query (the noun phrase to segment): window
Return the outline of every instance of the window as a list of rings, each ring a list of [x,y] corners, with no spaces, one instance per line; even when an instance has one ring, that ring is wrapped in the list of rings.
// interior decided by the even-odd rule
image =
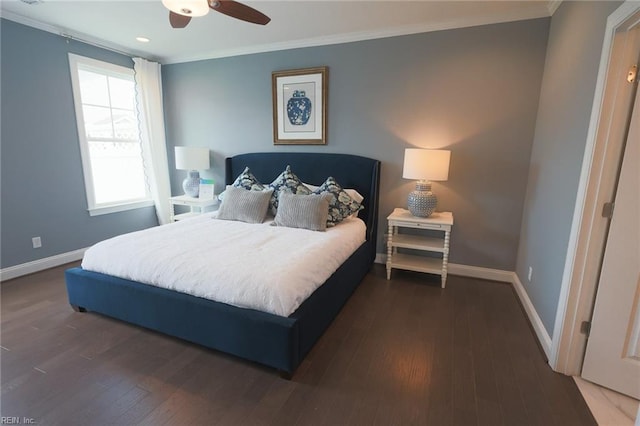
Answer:
[[[82,161],[89,211],[91,215],[97,215],[152,205],[151,199],[145,177],[139,134],[138,120],[135,105],[135,87],[133,69],[123,67],[69,53],[70,67]]]

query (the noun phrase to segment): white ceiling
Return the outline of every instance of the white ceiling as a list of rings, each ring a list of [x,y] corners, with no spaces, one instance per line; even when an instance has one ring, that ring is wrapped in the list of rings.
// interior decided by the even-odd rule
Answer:
[[[332,0],[317,1],[303,0],[254,0],[242,2],[268,15],[272,21],[265,26],[246,23],[213,11],[205,16],[196,18],[184,29],[171,29],[168,20],[168,12],[159,0],[120,0],[112,1],[90,0],[44,0],[37,4],[30,5],[18,0],[0,0],[0,17],[55,33],[64,35],[136,56],[141,56],[166,64],[260,52],[338,43],[501,22],[505,22],[550,16],[560,2],[543,0],[525,1],[444,1],[354,0],[350,1]],[[152,39],[148,44],[136,41],[137,35]]]

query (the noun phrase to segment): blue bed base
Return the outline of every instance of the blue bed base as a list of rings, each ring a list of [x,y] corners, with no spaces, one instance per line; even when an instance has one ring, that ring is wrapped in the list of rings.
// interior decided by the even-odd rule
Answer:
[[[288,164],[303,182],[319,185],[329,176],[334,176],[343,187],[357,189],[365,198],[364,207],[359,216],[367,225],[367,239],[350,258],[288,318],[250,309],[241,308],[165,289],[78,268],[69,269],[65,273],[69,302],[77,311],[90,311],[102,314],[275,368],[290,377],[332,321],[371,267],[375,257],[377,227],[380,162],[369,158],[344,154],[292,153],[252,153],[226,158],[226,182],[230,184],[247,165],[260,181],[270,183]]]

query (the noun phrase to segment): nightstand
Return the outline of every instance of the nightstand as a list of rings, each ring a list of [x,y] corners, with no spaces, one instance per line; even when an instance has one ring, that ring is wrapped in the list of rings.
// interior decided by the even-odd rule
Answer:
[[[218,204],[217,198],[209,199],[205,199],[195,198],[184,195],[169,197],[170,209],[170,221],[173,222],[195,216],[205,213],[205,212],[213,210],[212,208]],[[189,212],[175,215],[175,206],[186,206],[190,208]]]
[[[386,265],[388,281],[391,277],[391,272],[393,268],[441,275],[441,287],[445,289],[447,274],[447,270],[451,229],[453,225],[453,216],[451,212],[437,212],[426,218],[413,216],[407,209],[397,208],[387,217],[388,223],[387,258]],[[413,254],[398,252],[399,248],[427,252],[437,253],[442,256],[430,257]],[[409,228],[436,232],[437,237],[425,235],[427,233],[403,233],[398,231],[403,228]]]

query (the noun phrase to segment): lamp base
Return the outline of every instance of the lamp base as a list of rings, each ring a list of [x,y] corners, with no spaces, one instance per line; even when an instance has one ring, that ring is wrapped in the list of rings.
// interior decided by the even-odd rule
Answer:
[[[408,194],[408,209],[413,216],[420,217],[428,217],[435,211],[437,204],[437,198],[431,190],[431,183],[427,181],[417,181],[415,190]]]
[[[197,198],[199,195],[200,176],[198,171],[193,170],[188,172],[188,177],[184,179],[183,184],[182,182],[183,189],[186,195],[190,197]]]

